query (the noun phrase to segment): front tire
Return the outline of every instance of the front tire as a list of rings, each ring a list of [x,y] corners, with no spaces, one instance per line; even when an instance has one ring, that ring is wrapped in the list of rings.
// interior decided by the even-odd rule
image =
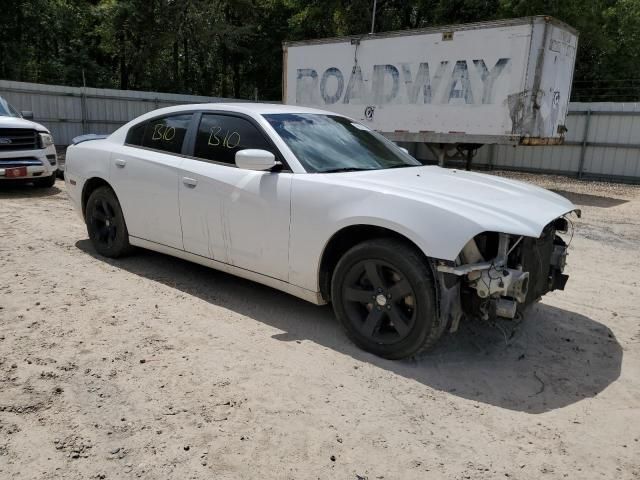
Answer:
[[[365,350],[387,359],[399,359],[414,355],[433,346],[444,331],[437,313],[433,276],[425,258],[417,249],[407,242],[395,239],[378,239],[364,242],[350,249],[340,260],[334,270],[331,287],[331,295],[334,311],[352,341]]]
[[[49,188],[53,187],[56,181],[56,176],[57,175],[53,174],[51,176],[42,178],[38,178],[34,180],[34,185],[38,188]]]
[[[132,248],[129,243],[129,235],[119,201],[111,188],[103,186],[92,192],[87,202],[86,209],[86,225],[91,242],[98,253],[108,258],[118,258],[131,252]]]

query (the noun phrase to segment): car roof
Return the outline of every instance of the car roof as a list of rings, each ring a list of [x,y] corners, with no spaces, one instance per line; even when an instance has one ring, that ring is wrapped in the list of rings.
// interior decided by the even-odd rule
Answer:
[[[248,114],[260,114],[258,115],[271,114],[304,113],[311,114],[328,114],[335,115],[335,113],[323,110],[293,105],[289,105],[265,103],[237,102],[231,103],[217,103],[189,104],[159,109],[154,112],[158,114],[171,113],[183,111],[202,110],[224,111]]]

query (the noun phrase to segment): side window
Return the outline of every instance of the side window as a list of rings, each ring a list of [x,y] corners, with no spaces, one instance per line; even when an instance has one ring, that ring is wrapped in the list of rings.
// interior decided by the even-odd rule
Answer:
[[[129,129],[126,139],[125,143],[131,145],[138,146],[142,146],[143,136],[144,138],[145,129],[147,126],[148,122],[144,122],[134,126]]]
[[[137,130],[143,126],[132,127],[127,136],[127,143],[164,151],[171,153],[180,153],[182,148],[183,141],[192,117],[191,113],[158,118],[145,123],[144,133]],[[137,143],[136,142],[141,136],[141,141]]]
[[[196,138],[194,155],[199,158],[235,165],[235,153],[244,149],[261,149],[273,151],[272,147],[267,141],[263,133],[250,122],[245,119],[237,117],[213,114],[203,114],[200,123]]]

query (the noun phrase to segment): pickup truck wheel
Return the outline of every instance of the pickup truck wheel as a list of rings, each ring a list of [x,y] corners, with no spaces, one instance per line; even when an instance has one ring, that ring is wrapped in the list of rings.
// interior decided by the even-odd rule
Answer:
[[[56,180],[56,176],[57,175],[53,174],[51,176],[42,178],[38,178],[34,180],[34,185],[39,188],[50,188],[54,186]]]
[[[106,257],[115,258],[128,254],[131,250],[127,228],[121,208],[115,193],[107,186],[97,188],[89,197],[86,208],[86,221],[88,233],[91,241],[97,252]]]
[[[364,242],[350,249],[340,260],[335,268],[332,280],[331,295],[334,311],[352,341],[365,350],[387,359],[397,359],[411,356],[434,345],[443,331],[438,320],[432,273],[422,254],[409,244],[397,239],[380,239]]]

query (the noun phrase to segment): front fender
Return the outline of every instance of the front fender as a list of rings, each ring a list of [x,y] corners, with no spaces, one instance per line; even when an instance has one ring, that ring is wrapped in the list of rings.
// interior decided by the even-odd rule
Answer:
[[[454,260],[468,240],[485,230],[481,225],[463,216],[407,198],[365,190],[317,183],[304,178],[294,177],[292,188],[292,204],[289,257],[290,269],[289,275],[291,283],[313,291],[319,291],[319,274],[322,255],[330,239],[338,232],[350,226],[363,225],[379,227],[394,231],[410,240],[428,257]]]
[[[536,191],[534,195],[518,199],[519,204],[507,205],[465,198],[458,191],[455,196],[446,192],[420,191],[377,184],[374,189],[363,183],[340,181],[327,182],[327,176],[301,175],[294,177],[292,184],[291,216],[289,257],[291,282],[306,289],[319,291],[319,270],[323,251],[334,234],[344,228],[354,225],[370,225],[391,230],[407,238],[419,247],[426,257],[454,261],[466,243],[481,232],[490,231],[537,238],[549,222],[575,209],[571,203],[548,192],[543,195]],[[532,206],[526,202],[534,198],[538,203]]]

